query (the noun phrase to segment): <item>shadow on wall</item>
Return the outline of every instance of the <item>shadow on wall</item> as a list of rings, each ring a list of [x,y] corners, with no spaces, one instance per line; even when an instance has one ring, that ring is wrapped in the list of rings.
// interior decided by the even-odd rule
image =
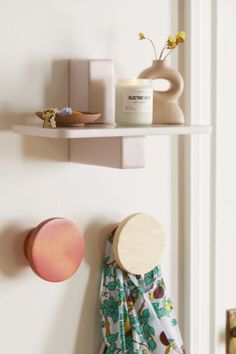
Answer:
[[[23,249],[24,241],[27,235],[30,230],[22,230],[22,226],[20,224],[12,222],[10,226],[7,227],[0,232],[0,270],[5,276],[10,277],[15,277],[19,274],[29,266],[24,254]]]
[[[83,354],[81,353],[91,354],[98,353],[102,342],[102,336],[99,311],[99,293],[101,277],[101,270],[105,244],[106,239],[113,226],[104,226],[98,218],[92,222],[87,228],[84,233],[85,243],[85,258],[83,262],[88,266],[89,274],[86,274],[86,280],[80,280],[80,273],[83,269],[79,269],[75,276],[69,280],[66,295],[54,319],[52,329],[48,336],[49,339],[43,352],[44,354],[55,353],[61,354],[65,353],[65,348],[68,353],[75,354]],[[71,323],[78,321],[78,326],[77,331],[71,330]],[[82,302],[78,301],[81,297],[81,289],[82,287],[84,296]],[[79,312],[79,302],[81,310]],[[86,287],[85,292],[83,287]]]
[[[100,302],[100,293],[99,295],[102,271],[102,265],[106,240],[110,232],[112,231],[114,224],[107,226],[102,226],[99,221],[92,222],[85,232],[85,240],[86,246],[85,261],[88,265],[90,269],[89,281],[84,298],[77,335],[77,340],[75,345],[74,354],[84,353],[91,354],[99,352],[102,341],[102,332],[100,322],[99,306]],[[86,337],[87,342],[85,340]],[[90,343],[88,343],[89,339]]]
[[[43,102],[39,102],[34,111],[41,110],[45,108],[67,106],[69,101],[69,60],[57,60],[51,63],[51,76],[47,79],[43,85],[44,86],[44,97]],[[22,136],[22,154],[24,158],[27,158],[68,161],[67,141],[32,137]],[[11,131],[13,126],[13,125],[22,124],[37,123],[41,124],[36,116],[34,116],[34,112],[27,112],[17,111],[17,108],[14,104],[14,100],[1,103],[0,114],[0,131]],[[27,95],[24,96],[24,106],[33,106],[27,100]],[[39,65],[46,66],[43,62]],[[30,68],[30,72],[32,72],[32,68]],[[38,67],[38,62],[36,67]]]

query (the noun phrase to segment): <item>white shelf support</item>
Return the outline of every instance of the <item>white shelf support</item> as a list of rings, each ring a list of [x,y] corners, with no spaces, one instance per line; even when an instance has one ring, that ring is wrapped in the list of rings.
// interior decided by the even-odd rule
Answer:
[[[143,136],[140,136],[136,137],[123,137],[121,143],[122,143],[121,156],[121,168],[141,168],[145,167],[146,160],[145,155],[145,137]]]
[[[69,157],[71,162],[84,164],[104,166],[108,167],[124,169],[141,168],[145,168],[145,136],[134,137],[125,137],[99,138],[71,139],[69,141]]]

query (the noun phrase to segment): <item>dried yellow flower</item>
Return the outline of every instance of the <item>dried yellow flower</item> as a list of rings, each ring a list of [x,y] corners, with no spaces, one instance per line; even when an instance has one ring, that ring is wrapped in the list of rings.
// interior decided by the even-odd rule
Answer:
[[[176,39],[177,43],[183,43],[185,41],[186,37],[186,33],[183,31],[179,32],[176,36]]]
[[[166,47],[167,49],[171,49],[175,48],[177,44],[176,40],[173,36],[169,35],[168,38]]]
[[[145,35],[144,32],[139,32],[138,34],[139,36],[140,41],[141,40],[145,39]]]

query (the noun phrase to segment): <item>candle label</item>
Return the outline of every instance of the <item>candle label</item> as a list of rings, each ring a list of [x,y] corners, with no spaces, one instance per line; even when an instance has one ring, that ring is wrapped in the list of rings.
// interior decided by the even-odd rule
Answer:
[[[135,89],[126,89],[128,90],[124,90],[123,97],[123,111],[126,112],[145,112],[150,113],[152,112],[153,100],[153,90],[151,89],[141,89],[143,90]]]

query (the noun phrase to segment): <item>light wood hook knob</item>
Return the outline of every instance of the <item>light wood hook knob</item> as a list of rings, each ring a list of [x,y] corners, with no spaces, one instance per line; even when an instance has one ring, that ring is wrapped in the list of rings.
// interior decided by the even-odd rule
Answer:
[[[153,216],[143,213],[131,215],[121,222],[115,232],[113,244],[113,251],[117,264],[124,270],[130,273],[138,275],[142,275],[150,271],[158,265],[164,252],[165,244],[165,236],[163,228]]]

